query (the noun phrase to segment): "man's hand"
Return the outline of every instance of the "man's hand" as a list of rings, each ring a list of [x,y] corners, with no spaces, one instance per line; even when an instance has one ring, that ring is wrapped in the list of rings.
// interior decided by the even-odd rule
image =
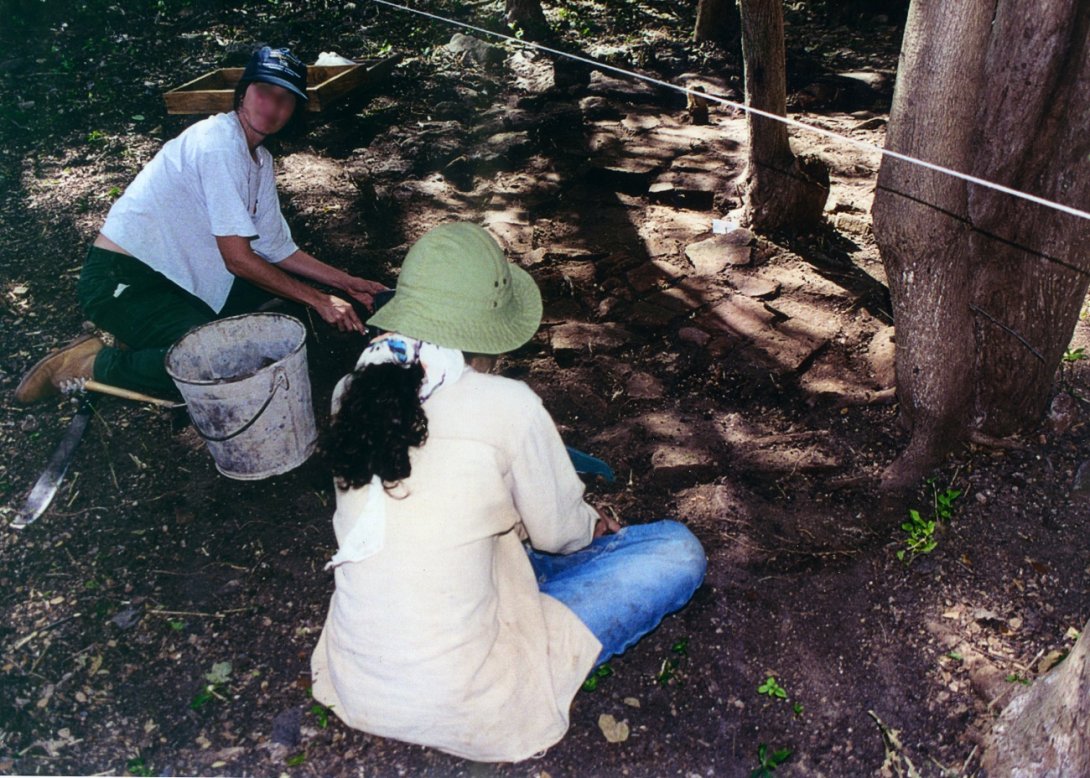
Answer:
[[[593,533],[593,537],[596,538],[609,534],[618,532],[621,528],[620,522],[608,516],[600,509],[596,509],[599,517],[596,523]]]
[[[366,329],[356,313],[351,303],[334,295],[325,295],[312,306],[324,321],[343,332],[351,332],[364,333]]]
[[[353,276],[349,276],[343,290],[370,310],[373,310],[374,295],[387,290],[387,287],[381,283]]]

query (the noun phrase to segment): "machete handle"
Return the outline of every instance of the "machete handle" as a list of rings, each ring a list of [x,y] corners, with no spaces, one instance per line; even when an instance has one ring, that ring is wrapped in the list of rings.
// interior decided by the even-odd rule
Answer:
[[[101,383],[94,380],[83,381],[83,389],[131,400],[143,402],[166,408],[174,408],[183,407],[185,403],[155,397],[139,392]]]

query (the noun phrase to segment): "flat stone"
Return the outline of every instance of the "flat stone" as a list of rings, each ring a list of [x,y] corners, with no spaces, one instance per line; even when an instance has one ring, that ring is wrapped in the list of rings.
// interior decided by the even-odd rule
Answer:
[[[707,174],[679,173],[668,172],[657,179],[651,184],[648,190],[649,199],[653,202],[666,204],[679,208],[685,208],[693,210],[706,211],[712,209],[719,180]]]
[[[614,352],[629,344],[633,339],[631,333],[623,327],[614,323],[605,323],[601,324],[582,322],[568,322],[554,327],[550,332],[550,343],[554,353],[607,352]]]
[[[643,301],[678,315],[688,313],[701,307],[703,303],[700,298],[683,289],[674,287],[652,293],[643,299]]]
[[[698,316],[695,321],[704,331],[749,339],[760,337],[770,328],[776,317],[761,303],[739,295],[733,295],[716,304],[708,311]]]
[[[644,115],[630,114],[621,121],[621,125],[626,129],[633,132],[639,132],[653,129],[658,127],[662,124],[662,120],[656,115]]]
[[[625,394],[632,399],[660,399],[664,393],[664,388],[660,380],[648,373],[637,371],[628,376],[625,386]]]
[[[599,95],[593,95],[580,99],[579,106],[580,110],[588,120],[615,119],[620,119],[624,114],[616,107],[614,103]]]
[[[729,266],[744,266],[750,264],[752,257],[751,246],[738,244],[731,234],[714,236],[705,240],[687,246],[685,250],[686,255],[698,273],[706,276],[717,275]]]
[[[651,458],[651,480],[658,485],[676,487],[710,479],[719,473],[720,467],[714,454],[701,448],[675,445],[659,445],[653,452]]]
[[[661,260],[653,260],[638,267],[627,274],[628,282],[636,292],[642,294],[657,288],[669,285],[673,283],[683,276],[682,270],[669,263]]]
[[[680,341],[692,344],[698,347],[704,347],[710,341],[711,336],[702,330],[694,327],[684,327],[679,329],[678,334],[678,338]]]
[[[496,238],[497,242],[512,254],[524,254],[532,248],[532,227],[525,225],[513,224],[505,222],[493,222],[486,225],[487,230]]]
[[[728,276],[728,280],[737,293],[750,298],[762,300],[775,298],[781,292],[781,285],[773,279],[755,275],[739,275],[733,274]]]
[[[657,167],[654,163],[641,159],[619,159],[607,161],[599,161],[592,164],[588,172],[588,177],[592,183],[620,192],[631,194],[645,194],[657,171]]]
[[[657,99],[656,90],[644,82],[634,79],[621,79],[606,75],[596,70],[591,73],[588,90],[591,94],[634,102],[651,102]]]
[[[668,325],[682,314],[678,312],[667,309],[646,301],[639,301],[634,303],[628,313],[628,320],[638,326],[654,328],[662,328]]]

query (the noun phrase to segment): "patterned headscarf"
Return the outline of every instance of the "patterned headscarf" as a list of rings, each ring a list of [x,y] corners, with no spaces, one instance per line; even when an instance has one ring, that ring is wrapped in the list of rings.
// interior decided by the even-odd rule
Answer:
[[[375,340],[363,351],[356,364],[356,370],[372,365],[393,364],[406,367],[419,363],[425,372],[419,395],[421,402],[426,402],[435,392],[456,382],[467,369],[462,351],[441,347],[394,333],[388,333]],[[335,568],[344,563],[361,561],[379,552],[384,546],[386,515],[385,507],[386,491],[381,479],[375,474],[366,488],[368,492],[364,505],[353,518],[354,523],[346,534],[342,544],[325,569]],[[334,392],[333,403],[334,414],[339,409],[340,399],[351,376],[346,376],[338,384]],[[338,514],[343,510],[340,504],[350,502],[346,495],[353,490],[339,494]]]

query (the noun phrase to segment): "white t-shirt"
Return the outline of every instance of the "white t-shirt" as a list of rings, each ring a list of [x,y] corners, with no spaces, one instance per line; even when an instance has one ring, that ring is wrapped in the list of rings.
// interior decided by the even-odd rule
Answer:
[[[298,250],[281,212],[276,191],[272,155],[263,147],[257,147],[257,162],[249,154],[244,133],[234,112],[215,115],[193,125],[176,138],[166,143],[113,205],[100,232],[135,257],[208,304],[216,312],[222,310],[234,278],[225,265],[215,240],[216,236],[240,236],[252,239],[251,248],[268,262],[278,263]]]

